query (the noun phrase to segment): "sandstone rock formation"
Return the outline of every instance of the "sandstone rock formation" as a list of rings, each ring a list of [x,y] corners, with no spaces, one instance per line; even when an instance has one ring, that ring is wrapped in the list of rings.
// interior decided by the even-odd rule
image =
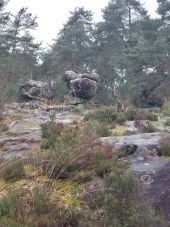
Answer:
[[[40,99],[38,98],[52,99],[54,96],[55,83],[54,82],[50,82],[50,83],[38,81],[33,80],[29,80],[26,82],[20,88],[20,93],[23,98],[30,99]]]
[[[72,97],[74,97],[87,100],[93,98],[96,93],[97,88],[97,84],[99,80],[99,75],[95,73],[89,74],[88,73],[80,74],[76,75],[73,71],[66,71],[64,77],[64,79],[67,85],[71,92]]]

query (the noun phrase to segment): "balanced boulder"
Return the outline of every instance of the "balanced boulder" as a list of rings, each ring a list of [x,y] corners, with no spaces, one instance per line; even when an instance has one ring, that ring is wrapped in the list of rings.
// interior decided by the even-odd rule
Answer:
[[[98,83],[99,79],[99,75],[95,73],[89,74],[88,73],[80,74],[76,75],[73,71],[66,71],[64,77],[64,79],[67,84],[67,85],[71,92],[71,95],[74,97],[82,99],[91,99],[96,93]]]

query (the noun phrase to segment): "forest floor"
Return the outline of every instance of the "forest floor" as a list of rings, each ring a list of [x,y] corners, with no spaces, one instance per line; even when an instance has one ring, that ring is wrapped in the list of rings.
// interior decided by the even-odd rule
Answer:
[[[169,116],[162,115],[162,113],[155,113],[159,119],[151,122],[154,127],[154,131],[148,132],[141,132],[135,123],[135,120],[125,120],[122,124],[117,123],[114,127],[110,127],[110,134],[107,136],[95,138],[94,144],[95,143],[113,147],[113,150],[119,150],[120,149],[127,152],[128,158],[125,158],[124,162],[130,158],[130,163],[128,168],[128,172],[133,172],[142,184],[144,189],[143,198],[144,200],[148,200],[152,204],[161,212],[165,220],[170,220],[170,155],[168,156],[159,155],[160,145],[161,139],[170,132],[170,126],[165,126],[165,122],[170,120]],[[81,125],[88,114],[96,111],[94,110],[86,109],[78,110],[71,106],[60,105],[56,106],[45,106],[33,103],[23,103],[17,104],[18,103],[6,105],[4,113],[4,123],[7,127],[6,130],[0,130],[0,157],[4,160],[9,160],[12,158],[21,157],[30,152],[37,150],[37,151],[41,150],[42,140],[42,129],[41,124],[47,123],[51,121],[73,127],[77,127]],[[95,188],[102,183],[97,176],[95,182],[93,185],[94,179],[84,184],[85,189],[90,190]],[[147,119],[145,120],[139,120],[138,125],[141,121],[142,124],[148,124]]]

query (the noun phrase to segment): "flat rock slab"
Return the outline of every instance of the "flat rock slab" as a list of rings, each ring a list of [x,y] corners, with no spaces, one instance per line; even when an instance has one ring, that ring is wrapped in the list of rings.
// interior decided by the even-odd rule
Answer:
[[[40,143],[42,133],[40,125],[53,119],[57,123],[69,124],[75,121],[80,121],[84,118],[79,115],[73,113],[74,106],[61,105],[51,106],[42,106],[35,102],[31,103],[30,102],[26,103],[16,103],[5,106],[5,110],[4,115],[6,117],[9,131],[0,136],[0,157],[7,158],[18,156],[20,156],[36,148],[38,143]]]
[[[145,196],[147,200],[149,198],[156,206],[158,208],[162,211],[164,215],[166,220],[169,221],[170,219],[170,161],[164,162],[164,164],[160,169],[159,167],[159,171],[155,171],[157,172],[151,175],[151,176],[153,179],[152,183],[147,187],[145,191]]]
[[[144,146],[155,145],[159,145],[159,141],[161,138],[161,133],[159,132],[155,133],[147,133],[139,134],[128,136],[121,136],[103,137],[98,140],[105,144],[113,145],[115,144],[117,146],[127,145],[134,144],[138,146]]]
[[[145,199],[151,201],[154,206],[159,209],[163,214],[165,221],[166,222],[170,220],[170,160],[159,157],[158,158],[156,150],[159,146],[159,142],[161,138],[161,132],[153,133],[148,134],[148,133],[141,134],[128,136],[114,137],[102,138],[98,139],[103,143],[112,145],[117,147],[121,147],[127,145],[137,145],[138,147],[134,154],[132,156],[132,160],[131,165],[129,170],[135,173],[144,185],[144,195]]]

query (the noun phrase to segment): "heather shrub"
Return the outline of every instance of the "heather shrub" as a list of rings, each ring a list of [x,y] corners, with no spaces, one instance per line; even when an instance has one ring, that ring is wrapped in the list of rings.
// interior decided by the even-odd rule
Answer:
[[[25,172],[23,160],[19,158],[15,158],[10,161],[6,163],[2,163],[0,167],[1,171],[0,172],[0,176],[6,181],[15,181],[21,179],[25,177]]]
[[[113,108],[106,107],[104,108],[103,108],[88,114],[85,118],[85,120],[96,120],[100,122],[111,123],[116,120],[117,116],[117,112],[116,114]]]
[[[168,156],[169,158],[170,154],[170,135],[168,134],[165,135],[164,134],[160,141],[160,147],[159,152],[160,156]]]

